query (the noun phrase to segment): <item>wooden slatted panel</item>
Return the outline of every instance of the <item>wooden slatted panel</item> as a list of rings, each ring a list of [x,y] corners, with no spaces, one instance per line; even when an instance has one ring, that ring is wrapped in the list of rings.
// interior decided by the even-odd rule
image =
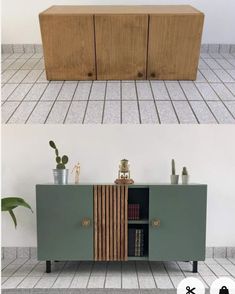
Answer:
[[[101,260],[105,261],[112,260],[127,260],[127,241],[128,236],[127,235],[128,217],[127,213],[128,205],[128,186],[110,185],[99,185],[94,187],[94,220],[95,224],[94,226],[95,230],[94,235],[94,251],[95,260]]]

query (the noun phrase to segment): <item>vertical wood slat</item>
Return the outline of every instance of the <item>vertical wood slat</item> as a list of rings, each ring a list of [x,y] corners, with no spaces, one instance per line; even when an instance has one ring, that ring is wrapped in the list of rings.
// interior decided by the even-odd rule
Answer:
[[[120,186],[118,186],[117,189],[117,260],[120,260]]]
[[[116,261],[117,259],[117,187],[115,186],[113,187],[114,191],[113,206],[114,211],[113,209],[113,226],[114,234],[113,238],[114,242],[114,259],[112,260]]]
[[[98,242],[98,248],[99,252],[98,256],[98,260],[102,260],[102,229],[101,231],[102,227],[102,221],[101,217],[102,213],[102,204],[101,200],[102,202],[101,195],[101,186],[98,186],[98,239],[99,237]]]
[[[106,225],[106,236],[105,234],[106,240],[106,260],[109,261],[109,238],[110,240],[109,231],[109,222],[110,218],[109,213],[109,186],[105,186],[105,196],[106,204],[105,208],[106,212],[106,219],[105,217]]]
[[[128,231],[127,233],[128,223],[128,186],[110,185],[99,185],[94,187],[94,219],[95,223],[94,242],[95,242],[94,247],[95,253],[94,251],[95,260],[102,260],[106,261],[111,260],[127,260],[127,239]]]
[[[125,236],[124,255],[124,260],[128,260],[128,186],[125,186],[125,214],[124,218],[125,222],[125,234],[124,232]]]
[[[97,208],[98,210],[98,205],[97,200],[98,202],[97,186],[94,186],[94,258],[96,262],[98,259],[98,223],[97,219],[98,215],[97,215],[98,213]]]
[[[102,185],[102,260],[105,260],[106,256],[106,238],[105,217],[105,187],[106,186]]]
[[[110,217],[109,222],[110,220],[109,228],[110,232],[109,236],[110,236],[109,240],[110,244],[110,252],[109,259],[112,260],[113,260],[113,186],[109,186],[109,205],[110,213]]]

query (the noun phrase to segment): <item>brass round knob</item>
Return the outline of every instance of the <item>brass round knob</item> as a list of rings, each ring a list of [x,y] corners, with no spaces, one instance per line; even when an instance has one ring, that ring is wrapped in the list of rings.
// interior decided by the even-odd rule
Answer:
[[[143,77],[143,74],[140,72],[139,71],[137,75],[139,78]]]
[[[152,72],[150,76],[153,78],[157,77],[156,76],[154,72],[153,73]]]
[[[83,227],[89,227],[91,223],[91,220],[88,218],[83,218],[81,223]]]
[[[88,75],[88,77],[92,77],[92,72],[89,72]]]
[[[152,227],[157,228],[161,227],[160,226],[160,219],[153,219],[151,223]]]

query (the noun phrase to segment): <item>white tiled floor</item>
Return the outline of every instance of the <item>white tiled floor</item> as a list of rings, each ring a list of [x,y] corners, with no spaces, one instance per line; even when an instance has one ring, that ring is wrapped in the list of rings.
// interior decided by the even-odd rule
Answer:
[[[49,274],[45,273],[45,262],[39,262],[35,259],[19,258],[15,259],[2,259],[2,289],[16,289],[20,288],[29,289],[47,288],[81,289],[159,289],[175,289],[180,281],[184,278],[189,276],[193,276],[199,278],[207,289],[215,279],[222,276],[230,277],[235,280],[235,258],[208,258],[203,262],[199,262],[198,273],[192,273],[192,264],[189,262],[149,262],[145,261],[139,262],[82,262],[56,262],[52,263],[52,272]]]
[[[132,123],[153,124],[181,123],[188,124],[210,123],[235,124],[235,53],[201,53],[197,81],[96,81],[92,82],[86,81],[56,81],[48,82],[45,77],[43,57],[41,53],[15,53],[2,55],[2,123],[26,123],[31,124],[36,123],[95,124],[110,124],[117,123],[128,124]]]

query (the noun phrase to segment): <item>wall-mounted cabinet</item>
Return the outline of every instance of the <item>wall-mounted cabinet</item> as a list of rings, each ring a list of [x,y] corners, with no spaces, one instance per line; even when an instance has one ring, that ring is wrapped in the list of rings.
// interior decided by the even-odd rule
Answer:
[[[143,260],[161,261],[170,260],[194,260],[194,272],[197,267],[197,261],[205,259],[206,208],[207,185],[133,185],[129,186],[107,185],[36,185],[38,252],[38,259],[47,261],[47,271],[50,272],[50,260],[85,260],[108,261]],[[130,218],[129,205],[139,210],[135,219]]]
[[[163,79],[172,80],[179,79],[192,80],[196,79],[204,15],[199,11],[188,5],[162,6],[53,6],[40,14],[40,23],[44,53],[47,78],[51,80],[98,80]]]

